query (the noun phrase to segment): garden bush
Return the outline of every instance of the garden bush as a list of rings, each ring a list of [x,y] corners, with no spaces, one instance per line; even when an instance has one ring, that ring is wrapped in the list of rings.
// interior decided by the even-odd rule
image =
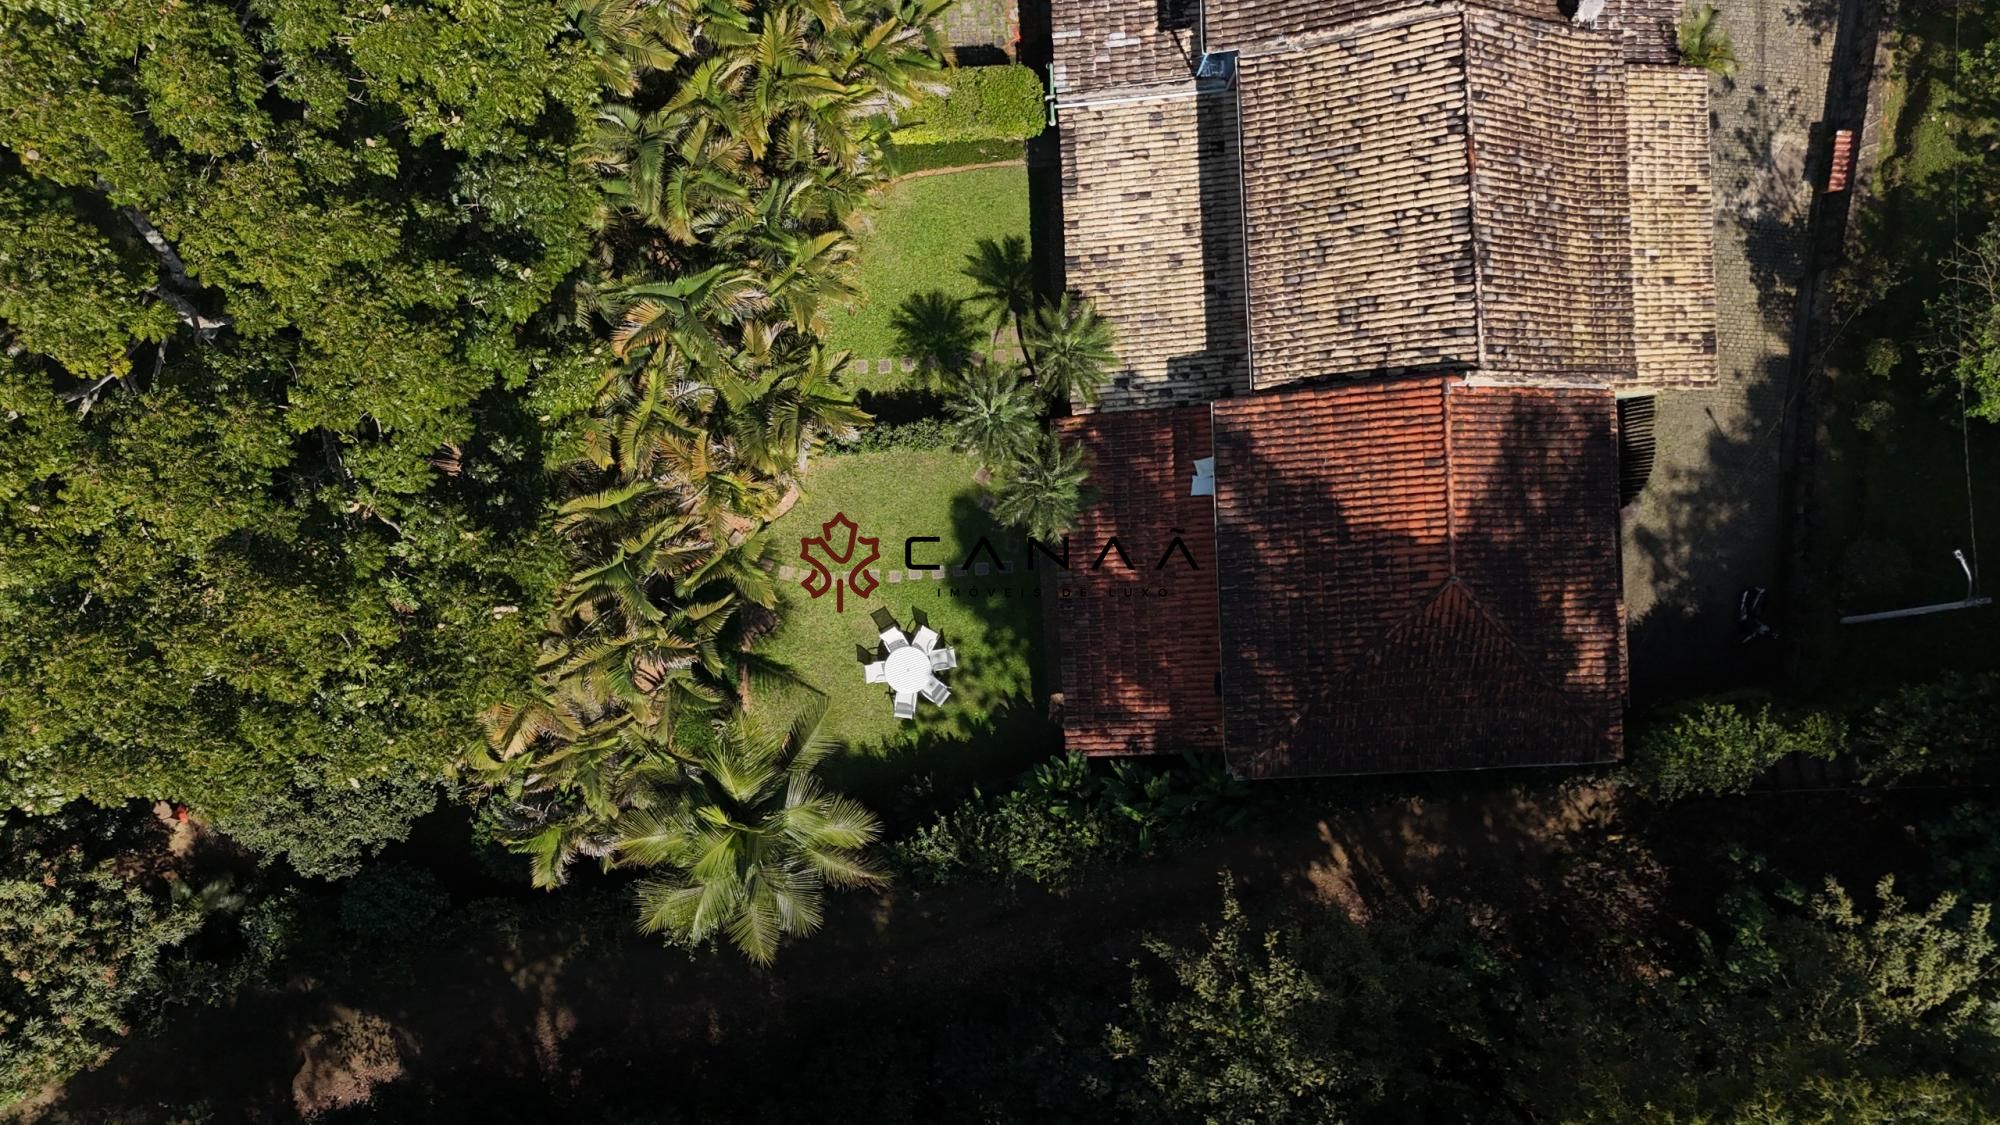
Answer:
[[[1986,674],[1975,676],[1948,675],[1935,682],[1908,685],[1873,703],[1859,722],[1857,740],[1864,780],[1874,784],[1913,777],[1968,773],[1990,759],[1996,738],[2000,738],[2000,675]]]
[[[1630,776],[1658,797],[1670,800],[1698,794],[1715,795],[1744,792],[1760,774],[1784,757],[1796,753],[1829,760],[1846,748],[1846,726],[1837,716],[1807,711],[1791,721],[1774,715],[1769,705],[1753,710],[1731,702],[1709,702],[1698,705],[1667,722],[1649,728],[1638,738],[1629,767]]]
[[[835,453],[868,453],[901,450],[932,451],[952,448],[952,439],[945,421],[938,418],[925,418],[901,424],[876,425],[863,430],[855,440],[829,444],[829,451]]]
[[[1046,126],[1042,82],[1033,71],[1021,65],[957,68],[944,72],[945,91],[919,98],[904,117],[910,123],[892,132],[892,141],[899,145],[923,145],[970,141],[1023,140],[1039,135]]]
[[[1058,886],[1073,872],[1093,862],[1113,861],[1151,851],[1163,843],[1185,840],[1207,829],[1241,822],[1246,784],[1230,776],[1219,762],[1190,759],[1186,769],[1160,769],[1121,761],[1105,772],[1095,771],[1084,756],[1073,754],[1037,766],[1017,788],[991,798],[976,791],[970,799],[892,847],[892,860],[902,876],[918,883],[946,884],[980,880],[1011,882],[1021,879]]]
[[[1021,141],[1004,139],[892,146],[885,156],[892,175],[897,175],[942,168],[956,168],[1021,160],[1025,156]]]

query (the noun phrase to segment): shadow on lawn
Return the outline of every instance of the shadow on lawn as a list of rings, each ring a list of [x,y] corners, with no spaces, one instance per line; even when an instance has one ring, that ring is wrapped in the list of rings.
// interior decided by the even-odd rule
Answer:
[[[957,712],[947,724],[940,709],[920,703],[918,717],[891,737],[852,745],[852,752],[827,766],[828,780],[879,810],[893,825],[910,817],[921,819],[978,786],[1009,780],[1060,749],[1059,730],[1047,717],[1048,680],[1044,668],[1039,572],[1026,568],[1024,543],[1017,535],[996,527],[971,490],[955,497],[951,505],[952,539],[973,552],[982,540],[992,544],[993,554],[977,553],[983,563],[997,555],[1007,566],[987,573],[950,574],[938,586],[941,596],[978,619],[984,633],[977,653],[960,652],[961,668],[944,675],[954,694],[943,707]],[[974,660],[990,666],[1026,666],[1031,674],[1026,695],[1000,694],[989,688]],[[927,623],[940,630],[942,645],[958,644],[952,625],[916,607],[897,618],[906,631]],[[855,671],[880,654],[857,644]],[[957,567],[970,561],[959,557],[948,564]]]

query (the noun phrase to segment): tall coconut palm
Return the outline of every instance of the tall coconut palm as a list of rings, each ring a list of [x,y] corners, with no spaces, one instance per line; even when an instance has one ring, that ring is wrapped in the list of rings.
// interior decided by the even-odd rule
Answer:
[[[1088,471],[1081,445],[1064,446],[1054,434],[1043,434],[1042,439],[1008,466],[999,482],[993,514],[996,519],[1041,540],[1053,540],[1071,527],[1082,507]]]
[[[1000,328],[1011,321],[1018,345],[1026,356],[1028,348],[1023,322],[1034,303],[1034,275],[1026,238],[1011,234],[1003,240],[979,239],[962,272],[974,282],[975,290],[970,302],[993,321],[996,339]]]
[[[890,324],[902,354],[916,358],[927,380],[936,385],[962,372],[970,365],[979,343],[979,329],[966,312],[963,300],[938,290],[928,290],[908,296],[891,316]]]
[[[1706,70],[1727,79],[1735,76],[1737,65],[1730,36],[1721,23],[1717,9],[1711,3],[1703,2],[1685,10],[1676,27],[1677,48],[1683,64]]]
[[[754,963],[771,964],[784,938],[809,935],[821,925],[824,888],[874,885],[885,878],[862,854],[881,832],[878,820],[857,802],[825,791],[814,771],[836,745],[817,733],[823,706],[810,708],[784,729],[773,729],[742,713],[719,725],[714,744],[683,765],[688,784],[655,807],[635,810],[619,823],[616,851],[619,864],[663,870],[638,884],[637,894],[640,928],[698,942],[722,934]]]
[[[1082,404],[1094,404],[1116,365],[1115,332],[1110,322],[1099,315],[1089,301],[1064,294],[1057,304],[1038,307],[1028,329],[1026,351],[1034,357],[1036,379],[1053,400]]]
[[[1023,382],[1016,372],[998,365],[988,364],[974,368],[945,405],[954,440],[960,447],[977,455],[985,469],[998,469],[1031,450],[1036,441],[1039,404],[1032,388]]]

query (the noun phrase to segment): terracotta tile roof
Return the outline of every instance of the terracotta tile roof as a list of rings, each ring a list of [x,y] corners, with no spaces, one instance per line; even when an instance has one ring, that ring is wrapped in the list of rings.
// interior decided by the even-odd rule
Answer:
[[[1636,369],[1630,385],[1646,387],[1708,386],[1716,379],[1716,311],[1713,248],[1713,193],[1709,146],[1709,82],[1707,73],[1690,68],[1641,66],[1628,69],[1627,151],[1631,223],[1632,276]]]
[[[1260,389],[1320,376],[1481,367],[1510,380],[1607,381],[1626,377],[1632,367],[1624,174],[1623,70],[1615,41],[1599,33],[1477,9],[1412,7],[1396,16],[1349,26],[1295,50],[1240,60],[1252,383]]]
[[[1120,368],[1103,397],[1104,409],[1122,409],[1209,400],[1248,390],[1244,343],[1240,204],[1237,197],[1234,101],[1226,93],[1197,97],[1192,81],[1179,88],[1110,103],[1064,107],[1061,134],[1064,253],[1068,286],[1085,295],[1117,326]]]
[[[1219,653],[1213,506],[1210,497],[1189,495],[1197,459],[1211,455],[1210,422],[1206,406],[1107,413],[1063,419],[1058,425],[1066,440],[1080,440],[1093,458],[1092,486],[1099,495],[1071,532],[1071,570],[1059,573],[1056,585],[1061,685],[1067,747],[1092,755],[1221,750],[1222,705],[1218,690]],[[1115,536],[1136,569],[1126,570],[1110,554],[1101,570],[1088,566]],[[1188,570],[1177,553],[1156,569],[1178,534],[1199,570]]]
[[[1052,0],[1051,16],[1053,60],[1050,71],[1053,84],[1066,101],[1130,87],[1185,81],[1192,76],[1196,60],[1194,27],[1199,0]]]
[[[1217,537],[1228,751],[1235,766],[1254,777],[1606,761],[1618,753],[1625,672],[1618,544],[1613,396],[1605,389],[1470,387],[1457,380],[1423,379],[1263,394],[1215,404]]]

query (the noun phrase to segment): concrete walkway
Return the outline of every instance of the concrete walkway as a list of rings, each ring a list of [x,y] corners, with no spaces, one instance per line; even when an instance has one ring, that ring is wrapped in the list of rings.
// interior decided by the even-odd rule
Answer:
[[[1822,112],[1833,41],[1833,8],[1816,0],[1741,0],[1723,5],[1722,18],[1735,44],[1741,70],[1734,82],[1715,81],[1712,102],[1716,227],[1719,381],[1712,389],[1663,393],[1657,402],[1657,459],[1650,485],[1626,517],[1624,556],[1634,702],[1641,706],[1664,695],[1754,681],[1766,674],[1768,655],[1736,644],[1735,600],[1743,586],[1779,583],[1783,497],[1781,435],[1798,288],[1806,264],[1813,185],[1807,180],[1816,124]]]

